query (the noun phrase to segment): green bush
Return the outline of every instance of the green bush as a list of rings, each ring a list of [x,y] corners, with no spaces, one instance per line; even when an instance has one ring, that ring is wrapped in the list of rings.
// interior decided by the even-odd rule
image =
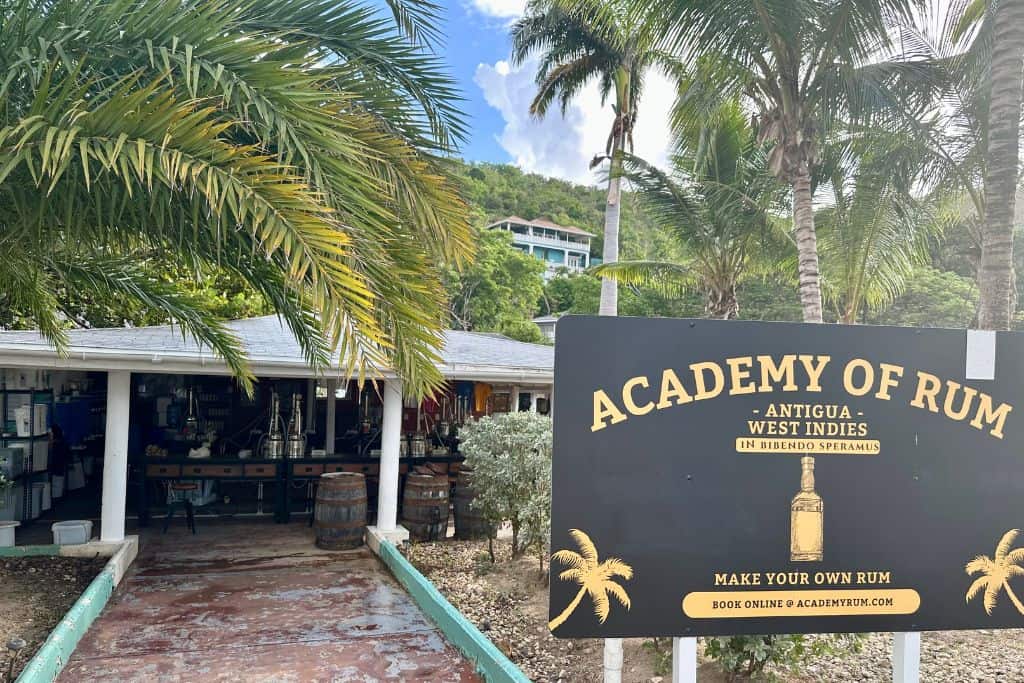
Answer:
[[[466,458],[466,465],[472,469],[471,480],[476,496],[473,504],[494,528],[506,520],[510,522],[512,529],[512,557],[517,558],[530,549],[536,550],[543,573],[545,548],[550,528],[552,430],[550,417],[530,412],[516,412],[486,417],[466,424],[460,432],[460,449]]]
[[[861,634],[835,634],[810,637],[800,634],[780,635],[751,635],[707,638],[705,644],[705,655],[719,663],[732,680],[743,679],[761,679],[774,680],[774,675],[765,669],[770,666],[796,670],[809,657],[860,650],[862,638]]]

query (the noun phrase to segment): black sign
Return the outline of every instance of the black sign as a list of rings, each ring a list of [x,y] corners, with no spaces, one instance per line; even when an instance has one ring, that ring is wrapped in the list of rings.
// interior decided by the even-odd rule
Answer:
[[[967,331],[698,320],[572,317],[559,321],[556,360],[550,629],[559,637],[683,636],[764,633],[898,631],[1024,627],[1024,538],[1015,531],[1024,527],[1024,334],[998,333],[995,342],[994,379],[966,379]],[[984,361],[990,343],[974,355]]]

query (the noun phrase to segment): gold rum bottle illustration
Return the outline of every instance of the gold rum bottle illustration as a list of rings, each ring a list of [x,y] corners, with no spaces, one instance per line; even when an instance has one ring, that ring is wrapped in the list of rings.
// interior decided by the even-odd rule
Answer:
[[[801,460],[802,467],[800,491],[793,497],[791,505],[791,561],[821,561],[823,557],[823,501],[815,491],[814,468],[814,457],[804,456]]]

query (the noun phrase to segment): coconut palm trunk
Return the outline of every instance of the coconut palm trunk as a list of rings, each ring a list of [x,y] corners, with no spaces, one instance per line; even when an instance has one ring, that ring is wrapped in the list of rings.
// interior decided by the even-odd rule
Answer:
[[[739,306],[736,291],[735,284],[731,284],[721,289],[710,289],[706,291],[705,317],[712,319],[731,320],[739,317]]]
[[[605,212],[604,238],[602,258],[604,263],[613,263],[618,261],[619,231],[621,208],[621,178],[613,174],[609,181]],[[602,277],[599,310],[599,315],[606,316],[617,316],[617,285],[616,281],[607,277]],[[613,150],[613,155],[620,151],[621,147],[617,137]]]
[[[1008,581],[1004,581],[1003,586],[1007,594],[1011,601],[1017,609],[1019,613],[1024,614],[1024,606],[1009,585]]]
[[[619,245],[619,232],[621,212],[621,187],[622,181],[620,169],[622,163],[621,156],[625,149],[631,126],[633,113],[630,108],[630,70],[628,66],[619,68],[615,76],[616,100],[616,117],[611,135],[610,155],[610,173],[605,211],[604,237],[602,258],[604,263],[614,263],[618,261]],[[599,305],[599,316],[617,316],[618,291],[616,281],[604,276],[601,283],[601,291]]]
[[[798,267],[799,289],[804,322],[822,323],[822,304],[817,243],[812,200],[810,172],[806,164],[801,162],[792,180],[793,198],[794,232],[798,256]]]
[[[1022,78],[1024,74],[1024,0],[1000,0],[996,9],[995,30],[990,76],[991,95],[989,113],[989,129],[985,181],[985,218],[982,228],[982,250],[978,276],[980,296],[979,327],[983,329],[1009,330],[1013,314],[1011,308],[1014,297],[1012,277],[1013,226],[1019,157],[1019,124],[1022,100]]]
[[[557,616],[549,622],[548,627],[550,631],[553,631],[563,624],[579,605],[586,593],[586,587],[581,587],[577,594],[567,607]]]

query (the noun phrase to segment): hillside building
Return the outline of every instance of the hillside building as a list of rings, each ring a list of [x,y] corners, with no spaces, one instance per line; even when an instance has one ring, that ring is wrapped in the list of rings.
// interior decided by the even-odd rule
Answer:
[[[590,245],[593,234],[574,226],[563,226],[541,218],[528,220],[515,216],[510,216],[499,220],[487,226],[487,229],[499,229],[511,232],[514,246],[544,261],[547,267],[543,277],[548,280],[563,268],[572,273],[581,272],[601,260],[590,258]]]

